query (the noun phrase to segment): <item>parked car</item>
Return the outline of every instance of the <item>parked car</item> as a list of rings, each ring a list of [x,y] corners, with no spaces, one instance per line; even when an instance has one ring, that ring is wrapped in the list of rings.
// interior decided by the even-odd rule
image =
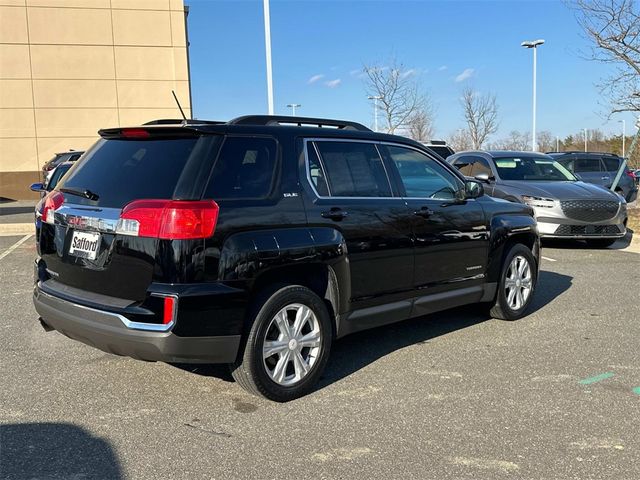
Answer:
[[[589,152],[553,152],[548,154],[585,182],[592,183],[610,189],[622,163],[622,158],[612,154]],[[637,198],[638,188],[635,181],[635,177],[628,167],[625,168],[615,191],[624,197],[627,202],[632,202]]]
[[[444,159],[447,159],[451,155],[455,153],[453,149],[443,140],[432,140],[423,144]]]
[[[30,186],[30,190],[41,193],[41,197],[43,197],[49,192],[53,190],[62,178],[74,164],[74,161],[68,161],[58,165],[58,166],[51,170],[45,182],[39,183],[35,183]]]
[[[35,192],[39,192],[41,196],[40,200],[36,205],[34,211],[36,234],[36,242],[38,238],[41,226],[41,218],[44,205],[44,198],[48,192],[51,192],[57,185],[62,178],[75,163],[70,161],[60,164],[51,171],[47,180],[43,183],[35,183],[30,186],[30,189]]]
[[[43,183],[47,181],[51,171],[52,171],[59,165],[65,162],[73,162],[79,159],[84,152],[85,151],[79,151],[71,150],[66,152],[56,153],[53,158],[48,161],[43,165],[42,170],[42,175]]]
[[[534,208],[537,219],[539,232],[542,237],[585,240],[591,246],[598,248],[606,248],[626,234],[627,210],[625,201],[620,196],[605,188],[581,181],[551,156],[534,152],[484,151],[459,152],[447,160],[467,177],[474,178],[485,183],[485,192],[494,197],[527,204]]]
[[[54,329],[74,339],[112,353],[150,361],[230,364],[233,376],[247,391],[282,402],[308,393],[322,374],[334,340],[354,332],[477,301],[487,305],[494,317],[511,320],[524,316],[532,299],[538,275],[540,248],[533,208],[522,204],[496,201],[484,195],[481,183],[465,178],[419,143],[402,137],[376,133],[357,123],[297,117],[249,116],[218,124],[166,124],[100,130],[101,139],[83,158],[81,168],[74,168],[45,200],[37,259],[34,303],[45,329]]]

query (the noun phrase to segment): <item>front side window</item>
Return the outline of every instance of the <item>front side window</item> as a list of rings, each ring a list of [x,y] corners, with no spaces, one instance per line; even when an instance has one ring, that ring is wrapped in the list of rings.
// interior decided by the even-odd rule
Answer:
[[[473,176],[472,174],[475,161],[474,157],[468,156],[464,156],[455,160],[454,165],[460,172],[463,176],[469,177]]]
[[[233,137],[226,137],[213,169],[206,194],[207,198],[220,199],[254,199],[267,197],[271,191],[276,163],[277,149],[275,141],[269,138]]]
[[[429,198],[447,200],[455,199],[457,191],[462,187],[461,182],[452,174],[434,160],[417,151],[402,147],[388,146],[387,150],[398,171],[408,197]]]
[[[388,178],[381,159],[374,144],[362,142],[316,141],[316,145],[321,158],[321,164],[324,169],[323,174],[319,162],[315,167],[311,162],[315,152],[310,157],[310,175],[321,197],[321,183],[326,181],[326,187],[330,196],[339,197],[392,197]],[[308,152],[312,149],[314,144],[307,143]]]
[[[474,177],[481,174],[487,174],[490,178],[494,175],[489,164],[484,158],[478,158],[474,165],[473,170],[473,175]]]

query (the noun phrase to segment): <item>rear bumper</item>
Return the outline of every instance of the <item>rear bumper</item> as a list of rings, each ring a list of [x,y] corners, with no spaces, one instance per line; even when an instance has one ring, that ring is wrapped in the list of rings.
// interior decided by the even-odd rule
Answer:
[[[240,343],[240,335],[186,337],[176,335],[170,331],[166,332],[143,331],[129,328],[123,323],[119,315],[108,311],[88,307],[45,293],[36,284],[33,299],[36,310],[45,324],[70,338],[74,339],[109,353],[126,356],[145,361],[161,361],[169,363],[230,363],[235,361]]]

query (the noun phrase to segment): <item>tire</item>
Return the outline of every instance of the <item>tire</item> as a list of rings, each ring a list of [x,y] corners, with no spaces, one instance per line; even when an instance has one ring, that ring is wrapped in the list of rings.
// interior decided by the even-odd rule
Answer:
[[[589,239],[585,241],[590,248],[596,248],[601,249],[606,248],[614,244],[617,240],[618,239]]]
[[[333,333],[330,315],[324,302],[320,297],[306,287],[295,285],[288,285],[274,288],[259,295],[255,302],[250,318],[250,328],[244,349],[236,362],[230,366],[232,375],[239,385],[252,394],[280,402],[288,401],[305,395],[313,389],[324,369],[329,356]],[[267,349],[266,342],[270,342],[272,354],[264,358]],[[297,325],[295,320],[299,314],[305,320]],[[302,329],[298,334],[294,332],[295,327]]]
[[[490,315],[494,318],[505,320],[516,320],[524,316],[534,296],[537,279],[537,264],[531,250],[522,244],[514,244],[505,256],[500,275],[495,302],[490,311]],[[521,265],[524,260],[527,264],[522,276],[517,268]],[[527,291],[526,284],[530,285]],[[515,292],[512,297],[511,291]],[[521,296],[517,296],[519,291]]]

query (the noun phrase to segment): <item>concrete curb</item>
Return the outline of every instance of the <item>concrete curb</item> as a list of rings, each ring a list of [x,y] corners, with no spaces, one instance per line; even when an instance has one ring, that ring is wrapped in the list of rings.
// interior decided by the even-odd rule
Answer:
[[[22,235],[35,234],[35,226],[33,222],[27,223],[16,223],[0,224],[0,236],[15,236]]]

